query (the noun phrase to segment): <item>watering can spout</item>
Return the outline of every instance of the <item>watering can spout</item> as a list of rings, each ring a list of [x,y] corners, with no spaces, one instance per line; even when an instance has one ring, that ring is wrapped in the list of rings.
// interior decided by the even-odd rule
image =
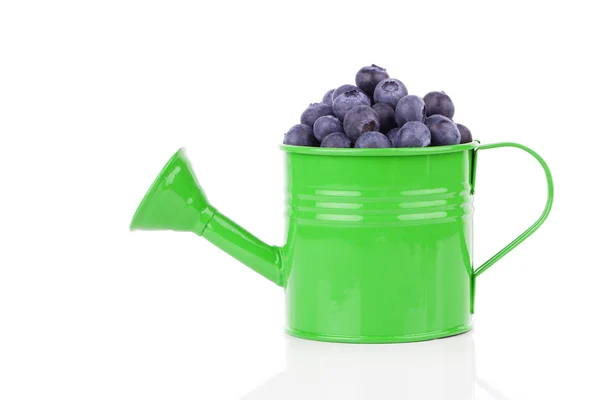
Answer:
[[[263,276],[280,286],[283,286],[282,271],[282,259],[279,247],[269,245],[263,242],[222,214],[209,203],[201,187],[198,183],[183,148],[176,152],[163,168],[141,202],[130,224],[130,230],[165,230],[191,232],[203,237],[221,249]]]

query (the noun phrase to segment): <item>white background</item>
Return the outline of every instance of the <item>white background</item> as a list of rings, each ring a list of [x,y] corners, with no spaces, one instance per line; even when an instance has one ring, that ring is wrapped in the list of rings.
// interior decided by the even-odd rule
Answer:
[[[137,204],[165,161],[183,145],[212,204],[265,241],[280,245],[284,237],[283,156],[277,148],[285,131],[298,121],[301,111],[331,87],[352,82],[358,68],[373,63],[383,66],[415,94],[444,89],[457,106],[455,120],[468,126],[480,142],[516,141],[536,149],[551,166],[556,186],[555,208],[544,227],[480,277],[473,335],[477,374],[509,400],[559,398],[598,399],[600,276],[598,219],[599,73],[596,41],[600,33],[591,1],[546,2],[302,1],[3,1],[0,9],[0,399],[240,399],[284,369],[286,355],[282,290],[190,233],[128,232],[128,224]],[[536,219],[546,198],[542,169],[526,153],[508,149],[480,153],[476,205],[476,265],[481,264]],[[358,387],[375,372],[367,368],[347,382]],[[314,389],[333,398],[326,375]],[[354,398],[370,398],[367,389],[354,391]],[[392,383],[383,398],[398,398]],[[424,371],[423,384],[438,385]],[[472,398],[489,398],[477,388]],[[285,398],[268,394],[257,399]]]

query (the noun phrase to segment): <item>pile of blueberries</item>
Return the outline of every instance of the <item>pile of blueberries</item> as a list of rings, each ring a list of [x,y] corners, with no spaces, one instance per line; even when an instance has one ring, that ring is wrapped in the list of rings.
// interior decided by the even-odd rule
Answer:
[[[326,92],[321,103],[313,103],[302,113],[299,124],[295,125],[285,134],[283,143],[287,145],[302,146],[342,148],[397,148],[451,145],[472,142],[472,135],[468,128],[452,121],[455,110],[453,102],[445,92],[436,91],[428,93],[422,98],[415,95],[409,95],[406,86],[397,79],[390,78],[385,68],[374,65],[361,68],[355,76],[355,85],[346,84]]]

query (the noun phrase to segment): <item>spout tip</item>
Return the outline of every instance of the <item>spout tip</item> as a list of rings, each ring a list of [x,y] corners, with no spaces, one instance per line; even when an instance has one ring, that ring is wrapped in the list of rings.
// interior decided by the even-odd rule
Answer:
[[[130,223],[129,227],[129,231],[135,231],[136,229],[136,227],[134,225],[133,219]]]
[[[129,229],[130,231],[134,231],[138,230],[141,226],[140,225],[140,220],[143,219],[145,202],[143,199],[142,201],[138,206],[131,221],[129,225]],[[148,198],[147,197],[152,195],[151,193],[147,193],[144,199]]]
[[[196,179],[186,154],[186,147],[180,147],[165,165],[155,179],[139,204],[129,225],[130,231],[139,230],[167,230],[188,231],[193,230],[204,211],[208,206],[208,202],[201,188]]]
[[[187,151],[186,147],[180,147],[177,151],[173,158],[178,156],[180,158],[186,159],[187,161]]]
[[[173,164],[183,161],[183,162],[187,162],[186,151],[185,147],[180,147],[165,165],[149,188],[139,204],[130,223],[129,228],[130,231],[134,231],[140,229],[149,229],[148,219],[151,217],[152,212],[148,213],[148,206],[152,203],[151,200],[155,195],[156,192],[159,191],[164,179],[165,173],[172,169]]]

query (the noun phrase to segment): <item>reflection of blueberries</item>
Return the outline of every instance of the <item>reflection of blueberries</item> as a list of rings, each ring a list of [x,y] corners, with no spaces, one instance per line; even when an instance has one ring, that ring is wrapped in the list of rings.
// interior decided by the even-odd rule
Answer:
[[[351,89],[334,99],[333,106],[333,113],[339,120],[343,121],[346,114],[349,110],[357,106],[362,105],[370,106],[371,104],[370,100],[367,95],[361,92],[356,89]]]
[[[351,148],[351,141],[344,133],[340,132],[334,132],[325,137],[321,143],[321,147],[340,148]]]
[[[326,115],[318,118],[314,124],[313,128],[313,132],[316,138],[321,142],[328,134],[335,132],[342,132],[343,130],[342,123],[335,117],[331,115]]]
[[[314,147],[319,146],[319,143],[313,134],[312,128],[310,126],[303,124],[296,124],[285,134],[284,138],[283,143],[287,145],[302,146],[312,146]]]
[[[391,129],[386,135],[392,144],[394,143],[394,140],[398,135],[399,137],[400,129],[399,127],[394,127],[396,128]]]
[[[460,143],[469,143],[473,141],[473,138],[471,133],[469,129],[465,126],[461,124],[456,124],[456,125],[459,130],[461,136],[461,140]]]
[[[394,113],[394,109],[387,104],[383,103],[375,103],[372,107],[377,113],[379,117],[380,127],[378,131],[385,134],[389,132],[389,130],[395,127],[396,125]]]
[[[389,78],[389,76],[384,68],[382,68],[373,64],[373,65],[364,67],[359,70],[356,75],[355,78],[356,85],[363,91],[367,94],[372,97],[374,93],[375,88],[381,80]]]
[[[379,117],[376,111],[370,107],[365,105],[360,105],[349,110],[344,119],[343,128],[347,136],[354,142],[365,132],[374,131],[378,131],[380,127]]]
[[[332,107],[323,103],[312,103],[302,114],[300,120],[301,124],[305,124],[312,127],[317,119],[322,116],[327,115],[332,115]]]
[[[425,147],[429,145],[431,141],[431,134],[427,126],[421,122],[417,121],[409,121],[404,124],[397,135],[392,142],[393,147]]]
[[[449,145],[460,144],[461,136],[457,126],[452,120],[446,119],[447,120],[442,120],[429,126],[429,129],[431,133],[431,145],[436,146],[445,145]]]
[[[383,80],[378,83],[375,89],[374,94],[374,99],[376,103],[385,103],[389,105],[394,109],[400,99],[408,94],[407,88],[401,81],[392,78],[388,78]]]
[[[323,103],[328,105],[331,106],[333,102],[333,91],[334,93],[335,89],[329,89],[331,90],[327,91],[323,97],[322,102]]]
[[[453,118],[455,110],[454,104],[448,95],[443,92],[435,91],[428,93],[424,96],[424,100],[426,107],[427,112],[427,116],[438,114],[443,115],[451,119]]]
[[[425,120],[426,114],[425,104],[424,100],[417,96],[413,95],[407,95],[400,99],[397,104],[395,110],[395,119],[398,127],[402,127],[407,121],[415,121],[422,122]]]
[[[370,131],[372,132],[367,132],[360,136],[356,142],[355,145],[356,148],[388,148],[392,146],[389,140],[384,134],[378,132]]]

